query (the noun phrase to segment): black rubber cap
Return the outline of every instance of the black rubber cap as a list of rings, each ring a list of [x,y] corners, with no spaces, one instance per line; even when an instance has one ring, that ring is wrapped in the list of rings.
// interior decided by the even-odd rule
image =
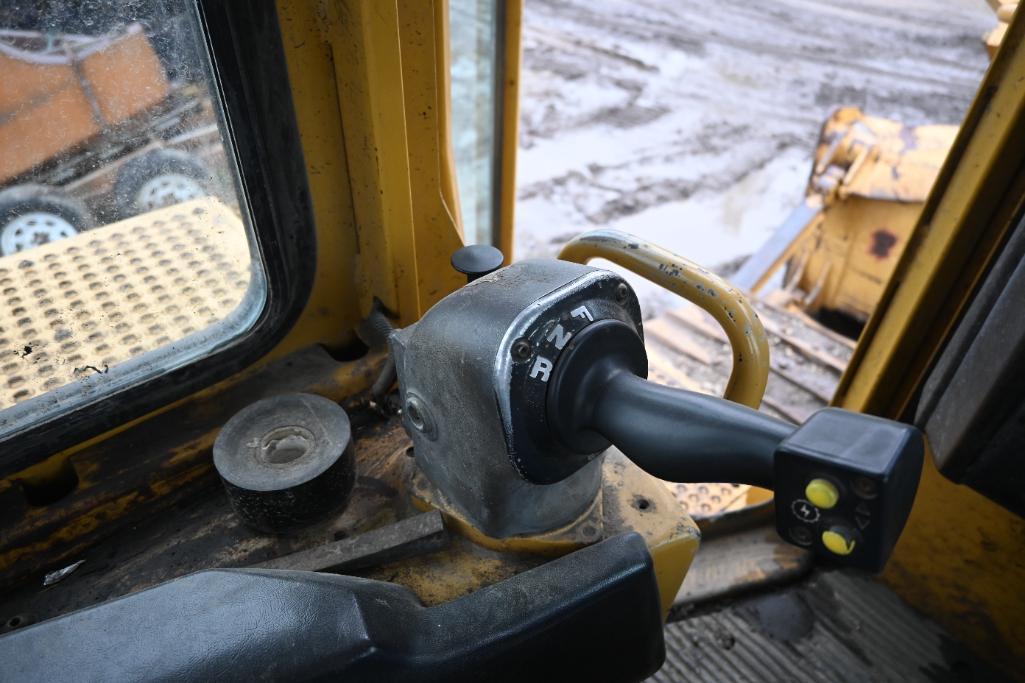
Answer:
[[[272,533],[288,532],[320,520],[343,509],[348,503],[355,480],[355,463],[350,422],[344,409],[326,398],[310,394],[286,394],[261,400],[247,407],[232,417],[223,427],[214,444],[213,459],[234,510],[249,525],[261,531]]]
[[[451,261],[453,268],[467,276],[467,282],[471,282],[492,272],[502,267],[504,256],[500,250],[490,245],[482,244],[475,244],[462,247],[452,254]]]

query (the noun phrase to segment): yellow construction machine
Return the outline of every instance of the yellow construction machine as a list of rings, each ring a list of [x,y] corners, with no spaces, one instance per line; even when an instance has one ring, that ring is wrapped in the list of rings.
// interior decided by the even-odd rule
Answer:
[[[802,310],[839,329],[851,332],[854,337],[871,315],[910,238],[931,189],[957,133],[957,125],[905,126],[899,122],[863,114],[859,109],[841,107],[824,123],[815,154],[804,202],[794,210],[777,232],[747,261],[732,280],[748,291],[759,292],[784,265],[782,284],[772,295],[774,302]]]
[[[1018,0],[1010,0],[1006,2],[1002,0],[987,0],[997,16],[997,22],[996,26],[984,35],[983,39],[985,46],[990,58],[993,58],[997,52],[1005,36],[1019,4]]]
[[[517,0],[197,1],[52,9],[19,19],[54,37],[142,22],[164,52],[201,64],[198,97],[209,97],[231,190],[212,197],[166,195],[163,207],[0,257],[0,349],[4,382],[0,420],[0,678],[15,680],[663,680],[756,681],[1021,680],[1025,649],[1025,534],[1021,430],[1025,229],[1025,20],[1015,16],[961,128],[905,129],[843,109],[827,124],[804,212],[765,267],[787,263],[790,295],[866,320],[857,344],[822,330],[800,343],[779,340],[796,318],[763,308],[732,282],[638,237],[603,229],[575,237],[555,259],[512,261],[521,7]],[[687,298],[692,308],[646,321],[632,286],[618,273],[587,264],[600,257]],[[805,378],[809,401],[798,411],[774,394],[811,358],[834,374]],[[844,233],[827,227],[846,213],[865,226]],[[681,324],[701,333],[700,344],[676,333]]]
[[[958,126],[945,124],[908,126],[898,121],[867,115],[855,107],[838,108],[823,124],[816,148],[803,203],[795,208],[773,236],[750,257],[731,280],[751,293],[764,292],[772,304],[809,314],[839,332],[855,339],[875,308],[903,252],[957,134]],[[983,38],[991,60],[995,55],[1018,4],[991,1],[999,23]]]

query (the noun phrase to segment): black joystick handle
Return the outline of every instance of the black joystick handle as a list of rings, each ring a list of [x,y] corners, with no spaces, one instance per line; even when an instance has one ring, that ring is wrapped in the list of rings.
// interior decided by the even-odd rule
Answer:
[[[547,406],[549,428],[570,451],[593,454],[613,444],[637,465],[657,478],[677,482],[726,482],[752,484],[775,490],[777,529],[784,539],[829,556],[844,564],[874,571],[882,569],[910,513],[925,451],[924,436],[914,426],[836,409],[823,409],[799,427],[723,399],[655,384],[644,379],[648,368],[642,341],[630,326],[617,320],[603,320],[589,325],[571,339],[557,361],[548,387]]]
[[[622,372],[609,383],[595,416],[595,422],[604,434],[644,470],[661,479],[678,482],[741,482],[768,488],[773,488],[773,464],[776,447],[794,430],[793,426],[741,405],[696,393],[654,384],[634,375]]]
[[[466,275],[468,283],[493,272],[502,267],[504,256],[500,250],[490,245],[482,244],[475,244],[462,247],[454,252],[451,258],[451,264],[455,270]]]
[[[702,394],[663,386],[647,381],[647,361],[642,342],[630,326],[615,320],[602,320],[586,327],[569,342],[555,368],[548,396],[549,424],[563,444],[577,452],[594,452],[614,444],[637,465],[657,478],[677,482],[701,482],[722,481],[773,487],[773,456],[778,444],[795,430],[794,426],[744,406]]]

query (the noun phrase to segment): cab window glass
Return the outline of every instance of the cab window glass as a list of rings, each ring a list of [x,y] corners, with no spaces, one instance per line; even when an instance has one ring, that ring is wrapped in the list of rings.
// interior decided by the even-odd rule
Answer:
[[[222,132],[223,118],[193,4],[177,0],[139,0],[131,2],[53,0],[33,3],[7,3],[0,8],[0,407],[7,410],[2,430],[10,431],[103,396],[104,391],[139,382],[190,362],[252,327],[264,303],[266,290],[260,261],[252,257],[253,239],[238,191],[237,171]],[[35,407],[10,418],[11,407]]]
[[[497,50],[497,13],[495,0],[450,0],[452,123],[458,186],[466,243],[492,243],[494,239],[495,203],[496,122],[497,98],[496,86]]]

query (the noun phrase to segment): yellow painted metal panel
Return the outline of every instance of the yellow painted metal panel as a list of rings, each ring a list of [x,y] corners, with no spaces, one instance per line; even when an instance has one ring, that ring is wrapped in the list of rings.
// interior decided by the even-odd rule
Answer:
[[[349,189],[352,195],[360,253],[359,266],[360,304],[364,313],[369,312],[374,295],[389,309],[398,313],[402,324],[413,322],[420,313],[408,155],[397,5],[394,1],[344,0],[328,5],[328,39],[332,47],[350,178]]]
[[[1017,21],[1003,50],[982,83],[979,94],[954,145],[895,273],[867,327],[838,389],[836,404],[882,415],[900,415],[949,332],[974,285],[997,248],[1022,197],[1025,157],[1025,104],[1020,83],[1025,82],[1025,47],[1022,43],[1023,21]]]
[[[361,317],[355,275],[358,265],[356,230],[339,105],[339,94],[336,88],[333,57],[316,4],[307,2],[279,2],[278,10],[292,99],[307,169],[306,178],[310,190],[316,233],[316,261],[307,265],[316,270],[316,279],[306,308],[293,330],[273,354],[277,356],[314,343],[337,346],[353,339],[352,331]]]
[[[496,243],[503,253],[508,264],[513,257],[516,191],[516,163],[519,138],[519,89],[521,54],[522,0],[505,0],[501,5],[504,9],[504,15],[498,29],[503,32],[500,92],[501,96],[501,155],[496,181],[499,193]]]
[[[922,208],[922,203],[902,203],[851,196],[827,206],[821,220],[803,246],[810,251],[799,282],[800,290],[814,293],[806,308],[813,311],[823,308],[841,311],[858,319],[868,319],[897,263]],[[800,261],[803,255],[798,255],[795,260]]]
[[[404,2],[399,4],[400,33],[405,106],[410,115],[406,117],[409,162],[409,177],[414,225],[414,238],[420,313],[424,312],[446,295],[465,283],[465,277],[450,266],[451,254],[464,244],[455,189],[454,154],[451,144],[448,93],[449,87],[448,34],[446,2],[433,2]]]
[[[411,323],[440,298],[462,284],[462,277],[449,266],[450,254],[462,244],[451,147],[448,64],[447,3],[354,0],[319,4],[281,0],[278,7],[294,102],[307,166],[317,230],[317,276],[311,300],[296,326],[273,356],[316,342],[342,343],[357,321],[371,310],[375,298],[396,315],[398,324]]]
[[[439,147],[441,171],[440,188],[444,204],[454,219],[455,226],[461,237],[466,239],[462,228],[462,212],[459,204],[452,124],[451,69],[451,37],[449,4],[448,0],[438,0],[433,3],[435,24],[434,29],[435,76],[437,80],[434,99],[437,113],[434,122],[439,140]]]
[[[1025,653],[1025,521],[967,487],[955,484],[943,477],[929,457],[924,467],[916,501],[907,525],[883,575],[883,580],[911,605],[937,622],[955,637],[989,660],[1009,671],[1020,671]]]

